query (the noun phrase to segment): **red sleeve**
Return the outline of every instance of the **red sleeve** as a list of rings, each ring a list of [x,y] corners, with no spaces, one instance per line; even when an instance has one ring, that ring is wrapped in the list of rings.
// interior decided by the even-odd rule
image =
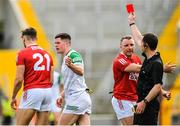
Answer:
[[[52,55],[50,53],[46,51],[47,55],[48,54],[50,58],[50,66],[54,66]]]
[[[53,61],[53,59],[51,55],[50,54],[51,60],[51,66],[54,66]]]
[[[124,58],[119,58],[118,61],[118,65],[121,71],[125,71],[124,70],[130,63]]]
[[[24,65],[25,64],[25,60],[24,57],[25,57],[23,52],[21,51],[19,52],[18,52],[17,56],[16,65]]]

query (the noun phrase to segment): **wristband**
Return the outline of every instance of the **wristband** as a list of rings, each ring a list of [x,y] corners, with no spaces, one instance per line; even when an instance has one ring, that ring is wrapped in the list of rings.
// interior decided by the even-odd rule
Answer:
[[[135,23],[133,23],[129,24],[130,28],[132,25],[135,25]]]

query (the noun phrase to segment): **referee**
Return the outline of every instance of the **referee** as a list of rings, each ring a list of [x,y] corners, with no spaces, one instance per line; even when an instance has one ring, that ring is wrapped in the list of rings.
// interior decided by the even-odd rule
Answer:
[[[135,15],[134,13],[130,13],[128,18],[132,33],[135,40],[139,46],[140,46],[143,53],[142,53],[145,58],[139,74],[137,91],[138,97],[137,106],[136,111],[134,117],[134,124],[137,125],[157,125],[159,109],[160,109],[160,104],[157,98],[161,91],[162,86],[163,68],[163,64],[160,55],[160,53],[156,51],[157,46],[158,44],[158,40],[157,36],[151,33],[144,34],[143,37],[141,34],[135,23]]]

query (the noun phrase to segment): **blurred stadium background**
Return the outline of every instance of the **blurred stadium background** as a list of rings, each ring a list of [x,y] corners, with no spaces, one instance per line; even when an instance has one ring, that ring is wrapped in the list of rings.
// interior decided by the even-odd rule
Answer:
[[[53,42],[54,37],[57,33],[64,32],[71,34],[72,38],[72,47],[80,52],[84,58],[86,83],[94,92],[92,96],[93,106],[92,114],[91,118],[94,125],[117,125],[117,120],[111,106],[111,96],[108,92],[112,91],[113,83],[112,72],[111,68],[113,59],[119,51],[119,42],[121,37],[127,34],[130,34],[130,29],[128,25],[126,8],[125,7],[127,3],[134,3],[137,19],[137,24],[142,33],[149,32],[155,32],[159,37],[160,41],[158,49],[161,53],[164,63],[170,61],[177,64],[177,70],[172,74],[164,74],[164,88],[172,91],[172,98],[170,101],[162,100],[161,109],[159,120],[159,124],[165,124],[169,125],[174,124],[180,124],[180,54],[180,0],[0,0],[0,88],[5,95],[10,98],[12,93],[14,77],[15,77],[15,68],[16,54],[19,49],[23,48],[23,45],[20,39],[20,31],[29,26],[36,28],[38,32],[38,44],[44,48],[50,51],[54,58],[56,69],[60,71],[61,56],[56,54]],[[9,110],[2,110],[8,113]],[[136,52],[140,54],[137,50]]]

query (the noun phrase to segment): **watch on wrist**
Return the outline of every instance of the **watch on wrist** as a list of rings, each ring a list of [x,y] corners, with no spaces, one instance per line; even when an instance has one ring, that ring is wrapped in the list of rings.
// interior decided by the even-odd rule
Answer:
[[[145,99],[143,100],[146,105],[149,103],[147,99]]]

